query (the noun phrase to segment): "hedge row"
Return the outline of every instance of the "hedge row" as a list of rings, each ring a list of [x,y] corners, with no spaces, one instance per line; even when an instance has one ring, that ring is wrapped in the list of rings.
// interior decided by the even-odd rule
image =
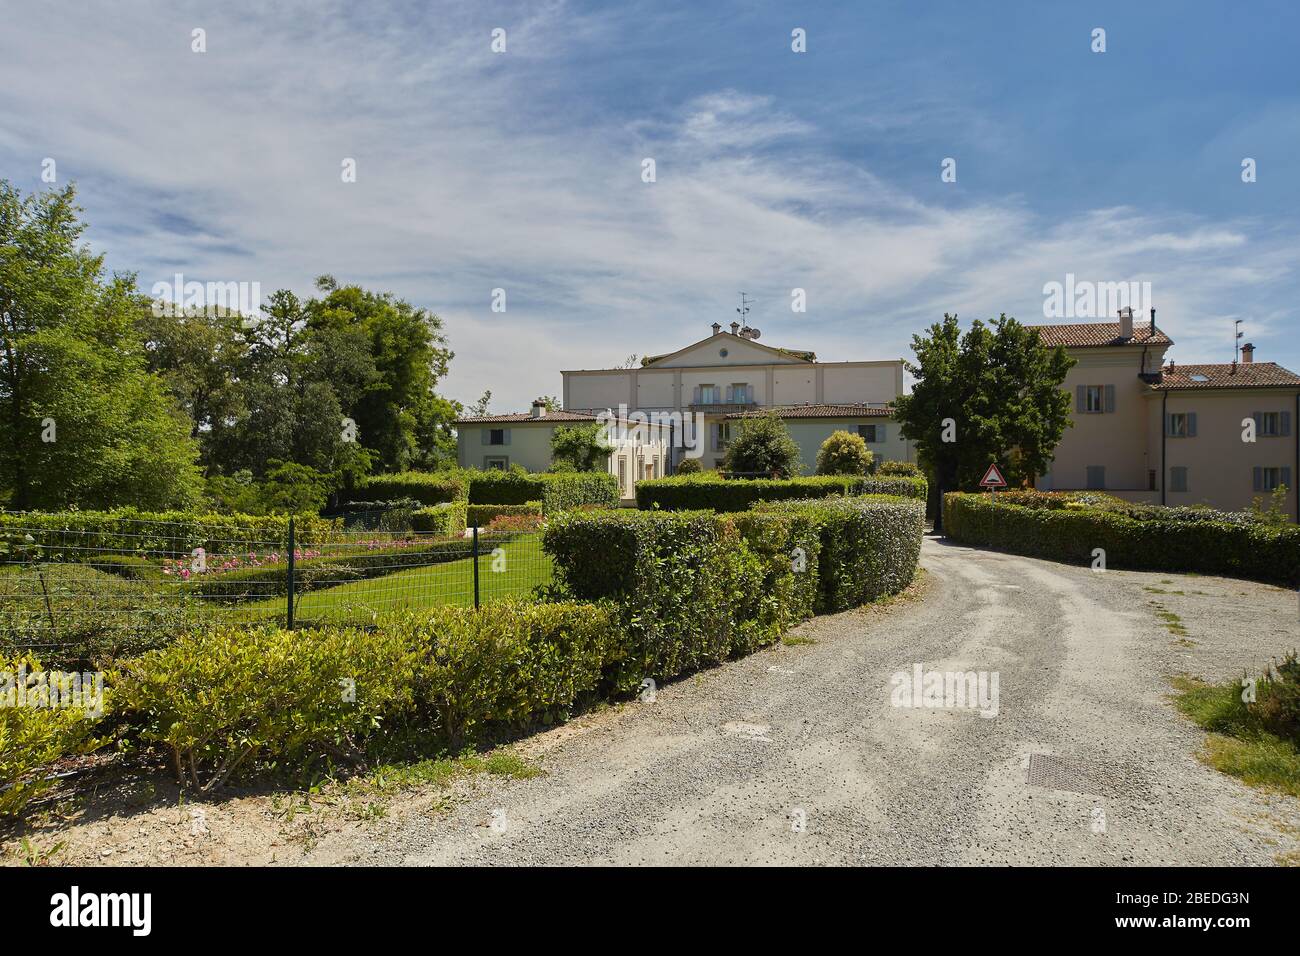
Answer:
[[[641,509],[681,510],[704,509],[725,512],[745,511],[759,501],[818,498],[837,495],[887,494],[926,500],[927,481],[921,476],[821,476],[786,479],[723,479],[708,472],[638,482],[636,486],[637,507]]]
[[[469,505],[463,500],[459,500],[422,508],[413,512],[410,519],[412,530],[417,533],[448,537],[461,535],[467,528],[467,516]]]
[[[357,501],[381,502],[402,499],[414,499],[427,506],[467,499],[467,483],[459,472],[407,472],[370,476],[350,496]]]
[[[163,553],[185,555],[200,547],[212,552],[227,552],[233,543],[254,545],[287,542],[289,515],[262,516],[174,511],[149,513],[127,508],[110,511],[27,512],[0,512],[0,554],[47,561],[80,560],[86,555]],[[294,515],[295,539],[300,545],[314,545],[336,539],[339,523],[310,514]]]
[[[734,515],[700,511],[661,512],[565,513],[549,522],[542,545],[553,559],[559,592],[586,600],[612,600],[622,609],[625,628],[621,659],[612,677],[614,689],[626,692],[646,677],[665,679],[745,653],[776,640],[789,626],[819,610],[841,610],[902,589],[913,579],[923,530],[924,503],[910,499],[876,497],[788,503],[778,509]]]
[[[490,470],[465,472],[471,505],[525,505],[531,502],[540,502],[543,513],[548,514],[582,506],[617,507],[619,503],[618,479],[606,472],[578,472],[532,473]]]
[[[486,527],[496,518],[502,516],[540,516],[542,512],[542,505],[540,501],[532,501],[522,504],[472,504],[468,506],[467,521],[468,526]]]
[[[1300,527],[1293,525],[1237,524],[1211,520],[1143,520],[1120,513],[1079,507],[1039,507],[989,502],[987,494],[951,493],[944,495],[944,526],[947,536],[959,542],[1005,549],[1019,554],[1091,565],[1095,548],[1104,549],[1106,567],[1225,575],[1300,586]]]
[[[764,503],[757,506],[758,513],[796,514],[809,518],[820,533],[820,554],[816,611],[820,614],[846,610],[902,590],[914,579],[924,531],[925,505],[923,500],[881,496],[860,496],[847,498]]]

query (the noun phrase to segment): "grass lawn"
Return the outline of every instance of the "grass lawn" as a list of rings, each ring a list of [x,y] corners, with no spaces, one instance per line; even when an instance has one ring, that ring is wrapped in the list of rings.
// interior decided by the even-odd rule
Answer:
[[[297,602],[296,619],[304,623],[321,620],[363,620],[371,614],[406,608],[418,608],[444,604],[473,605],[473,559],[466,559],[401,571],[380,577],[351,582],[301,595]],[[479,560],[481,602],[529,596],[535,585],[550,583],[552,575],[551,558],[542,551],[540,532],[513,539],[500,547],[503,554],[497,559],[486,542]],[[285,604],[283,599],[276,598],[231,608],[231,612],[242,618],[283,614]]]

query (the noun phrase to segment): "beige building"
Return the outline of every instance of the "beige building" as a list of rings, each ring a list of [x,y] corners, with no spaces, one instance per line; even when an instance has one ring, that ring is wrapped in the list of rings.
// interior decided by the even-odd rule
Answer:
[[[566,409],[621,409],[672,417],[680,423],[673,436],[673,465],[688,456],[698,458],[706,469],[718,468],[734,430],[745,416],[775,408],[787,419],[809,474],[821,442],[838,426],[865,435],[877,459],[911,459],[912,454],[889,415],[889,408],[903,389],[903,361],[819,362],[811,351],[777,348],[758,342],[758,331],[733,323],[729,332],[714,323],[710,336],[673,353],[647,357],[635,368],[563,371],[563,402]]]
[[[636,481],[664,476],[668,457],[668,428],[637,420],[631,422],[610,416],[564,411],[548,411],[542,401],[536,401],[528,413],[506,414],[461,419],[456,422],[459,466],[463,468],[505,470],[517,465],[531,472],[544,472],[552,465],[551,439],[556,429],[565,425],[602,423],[610,426],[606,433],[607,441],[616,448],[607,461],[607,469],[618,478],[621,499],[634,501]]]
[[[1050,471],[1038,479],[1038,488],[1061,490],[1098,489],[1131,500],[1171,505],[1207,505],[1226,510],[1241,510],[1285,485],[1287,514],[1297,517],[1297,497],[1293,479],[1300,471],[1300,447],[1292,425],[1300,408],[1300,377],[1274,363],[1255,362],[1253,346],[1243,346],[1241,362],[1182,366],[1164,360],[1173,341],[1156,327],[1154,309],[1148,321],[1135,322],[1130,311],[1121,315],[1121,322],[1037,326],[1044,344],[1064,346],[1076,363],[1063,385],[1071,395],[1073,424],[1057,447]]]

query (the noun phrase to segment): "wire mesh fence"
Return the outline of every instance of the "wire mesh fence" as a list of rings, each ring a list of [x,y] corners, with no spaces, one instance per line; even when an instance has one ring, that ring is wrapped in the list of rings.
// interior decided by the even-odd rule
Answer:
[[[395,520],[360,522],[349,530],[316,522],[305,536],[290,521],[252,526],[154,521],[126,517],[85,526],[85,522],[52,520],[52,516],[0,512],[0,651],[31,651],[60,659],[134,653],[165,643],[186,628],[208,623],[365,624],[390,611],[446,604],[469,606],[506,598],[526,599],[551,581],[551,563],[541,547],[541,528],[473,529],[456,536],[419,535]]]

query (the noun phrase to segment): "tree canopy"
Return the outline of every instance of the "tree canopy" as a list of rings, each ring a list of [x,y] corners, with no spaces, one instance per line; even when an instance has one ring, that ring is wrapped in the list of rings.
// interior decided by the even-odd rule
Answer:
[[[799,471],[800,449],[792,438],[784,421],[776,414],[770,413],[758,417],[742,419],[737,434],[728,444],[724,459],[724,469],[731,472],[769,474],[782,478],[792,477]]]
[[[989,463],[997,462],[1012,485],[1032,480],[1049,468],[1055,449],[1069,423],[1070,397],[1060,388],[1073,362],[1062,347],[1044,347],[1037,332],[1004,315],[987,325],[977,319],[963,336],[955,315],[945,314],[943,321],[914,336],[912,346],[917,361],[905,365],[916,380],[911,393],[897,399],[895,413],[904,437],[915,442],[919,461],[943,490],[975,489]]]

